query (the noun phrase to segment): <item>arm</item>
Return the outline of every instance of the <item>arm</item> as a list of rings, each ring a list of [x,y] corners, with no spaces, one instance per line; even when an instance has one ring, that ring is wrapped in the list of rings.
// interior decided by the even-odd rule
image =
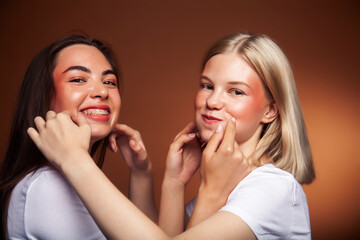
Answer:
[[[119,149],[124,159],[130,170],[129,193],[129,197],[132,202],[151,219],[155,222],[157,221],[157,212],[155,202],[153,187],[152,165],[147,155],[147,153],[141,137],[140,133],[126,125],[122,124],[117,124],[115,128],[109,137],[110,148],[115,152]]]
[[[73,186],[93,217],[107,237],[113,239],[170,239],[164,232],[149,219],[122,194],[106,177],[103,173],[96,165],[87,151],[90,137],[90,128],[83,117],[78,116],[78,126],[71,120],[69,115],[65,113],[56,114],[51,112],[52,117],[47,117],[46,125],[42,117],[37,117],[35,121],[38,131],[32,128],[28,128],[28,134],[47,159],[59,168],[64,174]],[[251,238],[246,238],[251,230],[241,219],[229,213],[219,212],[180,235],[173,239],[224,239],[228,238],[245,239],[253,239]]]
[[[67,178],[74,188],[103,232],[106,233],[108,238],[115,239],[168,239],[164,232],[158,227],[135,206],[110,182],[99,168],[98,168],[88,152],[91,130],[86,121],[80,114],[76,119],[72,120],[67,112],[57,114],[53,111],[49,111],[46,116],[46,121],[40,117],[36,117],[34,121],[37,129],[29,128],[28,133],[30,137],[48,160],[60,169]]]
[[[174,141],[171,145],[167,157],[164,178],[162,188],[160,210],[159,225],[165,232],[171,236],[174,236],[184,231],[184,204],[185,186],[199,167],[201,155],[200,146],[194,132],[195,128],[195,123],[191,122],[176,136]]]

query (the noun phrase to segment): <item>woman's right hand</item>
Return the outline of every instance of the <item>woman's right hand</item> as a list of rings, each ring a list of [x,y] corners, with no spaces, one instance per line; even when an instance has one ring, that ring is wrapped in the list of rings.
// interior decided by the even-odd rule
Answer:
[[[80,155],[89,155],[88,152],[91,134],[91,130],[84,117],[79,114],[76,119],[72,119],[68,112],[55,113],[54,111],[48,111],[46,115],[46,120],[38,116],[34,120],[37,130],[31,126],[27,131],[31,139],[48,160],[60,169],[64,161],[77,160]]]
[[[164,180],[169,179],[175,180],[184,185],[186,185],[199,167],[201,158],[201,149],[199,141],[196,136],[195,129],[196,131],[196,126],[195,122],[190,122],[175,138],[173,143],[170,146],[166,161],[166,166]]]

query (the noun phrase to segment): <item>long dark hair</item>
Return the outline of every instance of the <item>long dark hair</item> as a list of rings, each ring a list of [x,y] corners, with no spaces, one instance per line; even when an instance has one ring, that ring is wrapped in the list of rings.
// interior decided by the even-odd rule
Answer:
[[[12,190],[20,180],[29,173],[49,164],[45,157],[38,149],[29,137],[27,133],[27,129],[34,126],[34,118],[37,116],[45,117],[46,112],[50,110],[50,104],[52,96],[54,92],[53,71],[55,67],[57,54],[63,49],[74,44],[83,44],[96,47],[106,58],[115,74],[119,83],[121,77],[112,51],[100,41],[81,35],[70,35],[62,38],[53,43],[42,50],[35,56],[28,68],[22,83],[18,97],[9,138],[7,150],[0,169],[0,205],[2,217],[1,216],[2,239],[6,239],[7,225],[7,210]],[[91,154],[100,168],[104,161],[107,143],[106,138],[93,144]]]

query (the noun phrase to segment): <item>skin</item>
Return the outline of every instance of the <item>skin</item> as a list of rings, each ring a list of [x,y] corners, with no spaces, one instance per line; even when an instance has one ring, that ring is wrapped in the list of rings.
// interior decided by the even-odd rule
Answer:
[[[56,59],[56,66],[53,73],[55,92],[51,104],[51,109],[57,113],[65,111],[69,112],[70,116],[75,117],[80,114],[84,116],[91,129],[91,144],[106,137],[114,128],[118,120],[121,103],[120,95],[118,90],[116,77],[110,65],[103,54],[96,47],[81,44],[78,44],[67,47],[60,51]],[[110,115],[90,115],[85,113],[92,111],[100,111],[107,111]]]
[[[190,228],[205,220],[216,212],[214,216],[227,213],[216,213],[225,203],[228,196],[235,186],[253,170],[256,166],[251,166],[246,159],[254,151],[264,124],[273,121],[277,115],[277,105],[268,99],[262,81],[254,70],[237,54],[219,54],[212,57],[206,64],[200,78],[200,86],[194,102],[195,112],[195,122],[188,125],[175,139],[169,150],[165,174],[162,189],[162,197],[159,224],[171,236],[181,233],[186,225],[186,213],[184,214],[180,206],[184,204],[184,197],[185,187],[201,162],[200,172],[202,179],[197,200],[193,214],[187,227]],[[196,142],[193,132],[197,129],[202,142],[207,142],[207,146],[202,153],[194,147]],[[243,233],[251,233],[250,228],[246,227]],[[176,223],[170,219],[179,219]],[[227,128],[224,136],[223,128]],[[228,179],[224,176],[233,176]]]
[[[109,63],[103,54],[95,47],[82,44],[75,44],[61,50],[57,55],[53,75],[55,90],[51,103],[51,110],[47,114],[45,120],[38,116],[34,121],[39,132],[45,133],[39,136],[34,128],[29,128],[28,132],[31,137],[36,137],[39,142],[34,142],[49,160],[59,157],[64,159],[69,155],[78,161],[79,155],[77,155],[79,149],[89,151],[94,142],[109,137],[109,148],[115,152],[119,149],[130,170],[129,196],[132,202],[150,218],[154,221],[158,220],[153,192],[152,167],[142,140],[140,133],[126,125],[117,123],[120,111],[121,100],[117,85],[117,79]],[[83,129],[83,135],[74,134],[77,128]],[[53,151],[45,151],[49,147]],[[65,144],[61,139],[67,139]]]
[[[249,156],[254,150],[257,143],[264,124],[272,121],[277,114],[277,110],[276,105],[268,100],[264,87],[260,78],[254,70],[241,57],[236,54],[219,54],[212,57],[206,64],[200,78],[200,87],[195,98],[195,117],[197,128],[203,141],[208,141],[218,125],[225,127],[226,122],[233,116],[237,122],[236,133],[236,140],[245,156]]]
[[[259,138],[263,124],[271,121],[277,117],[277,106],[266,98],[265,91],[261,81],[247,63],[237,55],[227,54],[219,54],[210,59],[206,65],[202,74],[200,88],[195,101],[195,109],[196,121],[188,125],[179,133],[170,147],[166,162],[166,169],[162,189],[161,204],[159,224],[165,233],[147,218],[118,191],[89,158],[88,152],[83,148],[81,142],[72,141],[71,136],[57,137],[52,133],[52,129],[40,126],[39,132],[29,130],[29,135],[51,162],[58,166],[74,187],[99,225],[109,238],[116,239],[170,239],[166,234],[171,236],[176,235],[173,239],[257,239],[248,225],[240,218],[229,212],[217,210],[224,205],[229,194],[236,185],[254,169],[246,160],[246,156],[254,149]],[[199,166],[201,160],[200,170],[202,178],[196,204],[187,230],[179,234],[184,228],[183,222],[184,214],[184,194],[185,186]],[[77,126],[68,117],[56,125],[68,125],[76,135],[85,136],[87,123],[80,114]],[[72,149],[71,154],[60,157],[54,153],[53,146],[68,144]],[[194,133],[197,128],[203,141],[207,141],[207,145],[201,154],[200,148]],[[49,145],[45,142],[54,142]]]

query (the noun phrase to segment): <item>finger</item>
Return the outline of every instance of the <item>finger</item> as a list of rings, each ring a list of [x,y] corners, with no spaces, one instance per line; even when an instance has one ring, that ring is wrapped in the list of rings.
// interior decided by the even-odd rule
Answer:
[[[117,152],[118,149],[116,141],[116,135],[115,133],[111,133],[108,138],[109,141],[108,146],[109,147],[111,151],[116,152]]]
[[[181,150],[185,144],[190,142],[195,139],[196,135],[195,133],[190,133],[188,134],[184,134],[180,136],[172,143],[170,147],[172,151],[177,152]]]
[[[219,124],[216,129],[215,131],[208,142],[204,150],[203,151],[203,155],[208,156],[210,156],[214,154],[218,148],[220,143],[221,143],[223,136],[223,129],[222,125]]]
[[[86,126],[88,125],[88,123],[86,119],[83,115],[79,114],[77,116],[77,123],[79,127]]]
[[[219,149],[227,151],[233,151],[235,139],[236,131],[236,122],[235,118],[232,118],[228,120],[227,125],[225,130],[224,135],[222,142],[219,147]]]
[[[115,132],[119,134],[123,134],[129,136],[127,137],[133,138],[139,141],[140,139],[141,141],[141,137],[140,132],[132,128],[125,124],[116,124],[115,128],[114,128],[113,132]]]
[[[46,114],[46,121],[47,121],[56,117],[56,113],[53,111],[48,111]]]
[[[196,126],[196,125],[195,121],[191,121],[193,122],[188,123],[184,129],[178,133],[174,139],[176,141],[177,138],[184,134],[188,134],[194,132],[195,132]]]
[[[45,127],[45,123],[46,123],[44,119],[42,117],[38,116],[36,117],[35,117],[34,121],[35,125],[39,132],[43,130]]]
[[[118,133],[116,134],[121,134],[125,135],[129,137],[129,139],[132,139],[137,143],[146,151],[145,145],[144,144],[142,140],[142,138],[140,132],[124,124],[117,124],[114,129],[113,132]]]
[[[27,132],[29,136],[35,144],[36,145],[38,146],[40,140],[39,135],[39,133],[33,128],[31,127],[27,129]]]
[[[138,158],[138,159],[143,160],[147,157],[147,154],[145,148],[140,143],[135,141],[136,140],[131,139],[129,142],[129,145],[131,148],[136,154]]]

